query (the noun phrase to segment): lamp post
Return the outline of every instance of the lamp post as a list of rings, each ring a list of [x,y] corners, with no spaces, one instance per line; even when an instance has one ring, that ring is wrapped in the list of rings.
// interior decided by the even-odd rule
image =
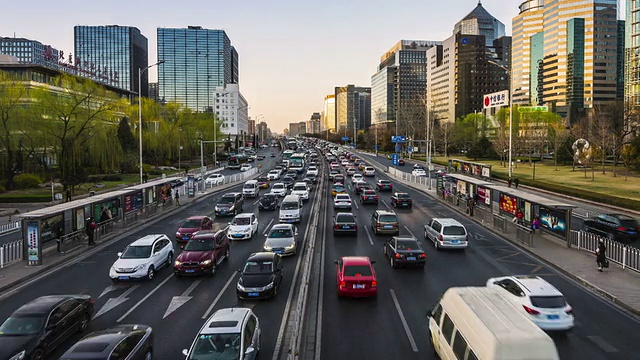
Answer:
[[[181,143],[181,136],[182,128],[178,128],[178,135],[179,149],[178,147],[179,153],[179,171],[181,171],[181,152],[182,148]]]
[[[509,140],[508,163],[509,161],[508,170],[508,175],[510,179],[513,173],[512,162],[512,144],[513,140],[512,136],[513,130],[513,83],[511,77],[511,72],[509,68],[494,61],[488,60],[487,62],[496,66],[506,71],[509,77]]]
[[[142,110],[141,81],[141,77],[142,73],[153,67],[161,64],[165,62],[164,60],[161,60],[156,63],[148,66],[144,68],[139,68],[138,75],[138,92],[139,114],[139,167],[140,183],[143,183],[143,167],[142,144]]]

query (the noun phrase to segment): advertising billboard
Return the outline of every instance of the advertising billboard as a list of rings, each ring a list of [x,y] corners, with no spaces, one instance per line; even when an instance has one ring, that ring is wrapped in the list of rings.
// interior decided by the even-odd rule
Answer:
[[[40,247],[39,247],[38,226],[38,222],[27,222],[27,247],[28,261],[39,261],[39,251]]]
[[[490,205],[491,203],[491,190],[483,187],[478,186],[477,189],[478,202],[479,204]]]
[[[501,193],[500,196],[499,207],[501,211],[505,212],[514,216],[516,215],[517,209],[517,199],[508,195],[504,194]]]
[[[565,216],[564,212],[552,210],[541,206],[540,209],[540,222],[542,227],[562,237],[566,237],[566,225]]]

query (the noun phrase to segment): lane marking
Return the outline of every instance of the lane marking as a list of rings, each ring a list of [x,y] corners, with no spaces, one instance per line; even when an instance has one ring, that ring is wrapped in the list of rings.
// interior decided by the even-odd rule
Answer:
[[[381,199],[382,202],[387,209],[389,209],[390,208],[388,204],[383,200]]]
[[[228,280],[223,287],[201,318],[202,319],[206,319],[212,311],[215,306],[227,289],[238,273],[237,271],[234,271],[230,278]]]
[[[418,349],[414,339],[412,335],[405,317],[400,306],[394,291],[393,289],[389,289],[390,292],[394,302],[396,309],[399,315],[405,331],[412,348],[414,352],[418,352]]]
[[[355,205],[356,209],[360,209],[359,208],[357,201],[358,200],[354,201],[351,201],[353,202],[351,203]]]
[[[374,246],[374,243],[368,229],[368,227],[365,227],[365,231],[368,239],[371,245]]]
[[[252,204],[255,205],[259,203],[259,199],[257,200]]]
[[[531,275],[532,274],[536,273],[544,268],[544,266],[540,265],[538,266],[531,271]]]
[[[119,323],[123,320],[134,311],[145,301],[150,297],[161,287],[173,277],[174,277],[174,273],[172,273],[153,289],[145,296],[140,300],[131,308],[123,315],[116,321]]]
[[[269,222],[264,229],[263,235],[266,235],[268,231],[268,230],[272,223],[273,223],[274,219],[272,218]]]
[[[116,298],[109,298],[99,311],[92,317],[92,320],[104,314],[118,306],[130,299],[127,297],[141,285],[136,285],[129,288]]]
[[[202,280],[196,280],[179,296],[174,296],[171,301],[162,319],[164,319],[187,302],[192,299],[191,293],[192,293]]]
[[[599,336],[587,336],[587,338],[597,345],[599,347],[604,351],[608,353],[620,352],[618,350],[601,337]]]
[[[417,238],[405,224],[404,228],[408,231],[411,236],[417,239]]]
[[[315,360],[321,360],[322,331],[323,311],[324,286],[325,266],[325,258],[326,240],[326,236],[327,232],[323,232],[322,242],[322,246],[320,268],[320,278],[319,297],[317,317],[316,324],[316,337],[317,339],[315,349]],[[326,227],[327,221],[327,213],[325,210],[324,215],[324,224]]]

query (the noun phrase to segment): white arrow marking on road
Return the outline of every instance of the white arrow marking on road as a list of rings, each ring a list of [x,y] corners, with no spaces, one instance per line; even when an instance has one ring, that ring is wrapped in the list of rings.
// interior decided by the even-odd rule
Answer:
[[[199,284],[202,280],[197,280],[191,284],[180,296],[174,296],[172,299],[170,304],[163,317],[164,319],[176,310],[187,302],[192,298],[190,295],[195,289]]]
[[[116,290],[120,289],[121,288],[117,286],[112,284],[105,288],[101,294],[100,294],[99,298],[100,298],[109,293]]]
[[[125,302],[129,299],[128,296],[140,286],[136,285],[129,288],[118,297],[116,298],[112,298],[108,299],[101,309],[93,316],[93,320],[94,319],[113,309],[121,304]]]
[[[273,223],[274,219],[271,219],[267,225],[264,230],[263,235],[266,235],[268,230],[272,223]]]

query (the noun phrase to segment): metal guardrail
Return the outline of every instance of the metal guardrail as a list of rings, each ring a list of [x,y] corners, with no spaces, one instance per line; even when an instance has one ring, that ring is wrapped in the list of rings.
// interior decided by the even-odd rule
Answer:
[[[86,234],[84,229],[81,229],[62,236],[56,240],[57,252],[64,254],[81,246],[86,242]],[[97,231],[98,228],[96,228],[96,234],[94,234],[94,242],[98,236]]]
[[[21,221],[12,221],[2,224],[0,224],[0,234],[16,231],[20,229],[21,229]]]
[[[607,259],[622,266],[623,270],[627,268],[640,273],[640,249],[620,243],[620,242],[603,237],[588,232],[582,231],[571,230],[570,237],[570,246],[574,248],[592,253],[595,253],[598,246],[599,241],[603,240],[607,249],[606,253]]]
[[[139,211],[135,210],[128,213],[125,213],[123,217],[123,226],[126,227],[130,225],[134,224],[138,222],[138,217]]]
[[[17,261],[21,261],[23,256],[23,243],[22,239],[21,239],[6,243],[0,246],[0,268]]]

